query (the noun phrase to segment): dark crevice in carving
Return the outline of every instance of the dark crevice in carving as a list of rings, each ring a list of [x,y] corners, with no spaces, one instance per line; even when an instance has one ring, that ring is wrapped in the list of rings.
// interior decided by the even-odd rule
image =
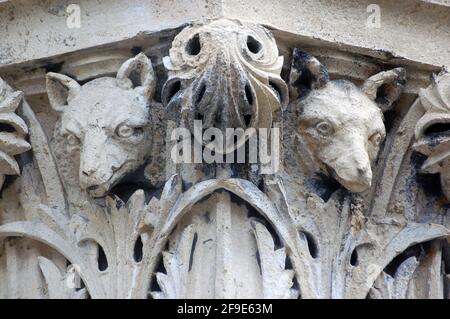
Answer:
[[[392,109],[385,112],[384,113],[384,120],[385,128],[387,133],[390,132],[395,125],[395,122],[398,117],[397,118],[397,113],[395,109]]]
[[[417,173],[415,178],[416,178],[417,183],[425,194],[431,198],[438,198],[443,196],[440,179],[440,173],[432,174],[423,174],[419,172],[424,162],[426,161],[427,157],[424,155],[414,151],[411,155],[411,159],[410,160],[412,165]]]
[[[280,102],[283,102],[284,98],[281,89],[280,89],[278,84],[274,82],[269,80],[269,84],[277,95]]]
[[[424,134],[427,136],[440,136],[444,135],[446,136],[450,135],[450,123],[437,123],[432,125],[427,128]]]
[[[61,70],[64,63],[65,62],[55,63],[50,63],[50,62],[43,66],[43,70],[44,68],[46,72],[50,72],[59,73]]]
[[[135,46],[130,49],[132,50],[130,50],[132,55],[135,56],[142,52],[143,52],[143,48],[140,46]]]
[[[11,125],[4,123],[0,123],[0,131],[3,132],[14,132],[16,131],[14,127]]]
[[[134,250],[134,254],[133,256],[136,263],[141,262],[143,257],[143,244],[141,236],[138,236],[138,237],[135,243]]]
[[[388,95],[388,86],[392,84],[382,84],[377,91],[375,102],[378,104],[384,105],[388,103],[389,102],[387,97]]]
[[[197,34],[191,38],[188,42],[186,48],[186,52],[191,55],[195,56],[199,54],[201,50],[201,46],[199,34]]]
[[[359,260],[357,248],[355,248],[352,253],[350,259],[350,265],[353,266],[357,266],[359,264]]]
[[[446,299],[450,299],[450,245],[446,240],[442,240],[442,257],[443,269],[446,276],[446,278],[444,278],[444,298]]]
[[[203,121],[204,116],[202,116],[204,115],[200,113],[196,113],[195,118],[195,120],[198,120]]]
[[[132,195],[138,190],[143,190],[145,195],[146,201],[147,203],[153,196],[159,199],[162,191],[162,189],[152,185],[145,175],[145,170],[147,165],[146,163],[134,171],[130,172],[123,177],[118,184],[113,187],[110,191],[110,195],[114,195],[121,199],[125,203],[129,200]]]
[[[246,127],[249,127],[252,119],[252,115],[244,115],[244,120]]]
[[[165,101],[166,106],[174,97],[181,89],[181,81],[179,80],[177,80],[167,84],[169,86],[167,89],[168,94],[167,95]]]
[[[247,216],[250,219],[254,219],[256,220],[265,226],[271,235],[274,241],[275,250],[277,250],[283,247],[284,247],[281,241],[273,227],[260,213],[249,204],[245,202],[244,202],[248,211]],[[242,205],[243,200],[236,196],[232,194],[231,199],[240,205]]]
[[[448,241],[443,241],[442,257],[444,266],[444,270],[445,274],[450,275],[450,243],[446,242]]]
[[[262,275],[262,270],[261,259],[260,255],[259,250],[257,250],[255,255],[258,267],[261,275]]]
[[[193,265],[194,257],[195,250],[198,239],[198,237],[197,233],[195,233],[193,239],[190,255],[189,260],[189,270],[187,271],[191,271]]]
[[[98,253],[97,255],[98,269],[101,271],[103,271],[107,270],[108,266],[108,263],[106,255],[101,245],[97,244]]]
[[[151,279],[150,286],[150,291],[155,292],[161,292],[161,289],[157,282],[156,275],[158,273],[167,274],[167,272],[164,266],[162,254],[160,254],[157,258],[158,261],[154,271],[153,274],[154,274]]]
[[[408,248],[402,253],[397,256],[388,264],[384,270],[384,272],[385,272],[391,276],[394,277],[400,265],[407,259],[411,257],[415,257],[418,259],[424,256],[429,248],[429,243],[422,243],[410,247]]]
[[[253,95],[252,89],[250,85],[251,84],[246,84],[245,87],[245,93],[246,99],[249,104],[249,105],[253,105],[254,100]]]
[[[335,179],[320,172],[318,172],[317,174],[316,172],[316,177],[311,181],[313,188],[315,192],[323,201],[327,202],[336,191],[341,188],[341,186]]]
[[[204,96],[206,91],[206,87],[205,83],[203,83],[200,85],[200,89],[198,90],[198,94],[196,100],[196,104],[198,105],[202,100]]]
[[[262,44],[252,36],[250,34],[247,38],[247,46],[249,51],[255,54],[259,53],[262,49]]]
[[[309,233],[305,231],[301,231],[300,234],[304,236],[307,242],[309,252],[312,258],[316,259],[318,257],[319,253],[318,247],[316,242],[313,236]]]

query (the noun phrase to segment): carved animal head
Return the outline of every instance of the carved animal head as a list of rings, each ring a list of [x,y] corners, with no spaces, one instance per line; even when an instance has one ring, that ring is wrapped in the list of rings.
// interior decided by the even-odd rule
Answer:
[[[67,150],[75,156],[79,155],[79,180],[81,188],[88,191],[92,197],[102,197],[128,173],[136,169],[143,164],[148,157],[151,147],[151,133],[149,109],[149,99],[153,94],[155,86],[155,79],[153,69],[150,61],[143,53],[125,62],[119,70],[116,78],[105,77],[93,80],[81,86],[74,79],[61,74],[47,73],[47,89],[50,103],[53,108],[61,114],[59,134],[66,138]]]
[[[351,192],[361,192],[370,188],[372,180],[372,173],[371,164],[377,156],[380,146],[386,135],[382,111],[388,109],[399,96],[402,91],[405,78],[405,69],[399,68],[377,74],[368,79],[361,88],[348,81],[342,80],[330,81],[326,68],[317,59],[297,49],[294,52],[290,81],[292,98],[298,100],[294,106],[298,108],[299,114],[298,131],[313,160],[325,174],[330,175]]]

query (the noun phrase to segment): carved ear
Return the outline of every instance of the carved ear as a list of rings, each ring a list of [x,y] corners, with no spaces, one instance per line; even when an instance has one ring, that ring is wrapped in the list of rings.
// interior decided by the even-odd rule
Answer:
[[[383,112],[389,110],[392,105],[400,96],[404,89],[406,81],[406,73],[405,69],[400,67],[388,71],[382,72],[375,75],[366,80],[362,86],[361,89],[371,100],[375,101]]]
[[[293,52],[293,57],[291,67],[290,78],[289,83],[291,95],[291,100],[293,100],[303,96],[312,89],[319,89],[325,86],[329,81],[329,75],[326,67],[319,62],[315,57],[297,48],[295,48]]]
[[[68,103],[75,95],[79,93],[80,89],[80,85],[73,79],[65,75],[56,73],[48,73],[46,76],[46,86],[49,100],[51,107],[55,110],[59,112],[63,111],[64,107],[68,105]]]
[[[150,59],[148,59],[146,55],[141,53],[135,57],[128,60],[121,66],[117,74],[117,79],[120,85],[130,88],[133,88],[145,97],[146,100],[148,100],[153,96],[155,89],[156,84],[156,80],[153,68]]]

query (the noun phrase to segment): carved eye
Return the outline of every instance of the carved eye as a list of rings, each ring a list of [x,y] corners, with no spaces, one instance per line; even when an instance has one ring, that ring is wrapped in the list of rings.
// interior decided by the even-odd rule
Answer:
[[[329,122],[325,121],[321,121],[323,122],[319,122],[316,126],[316,129],[320,134],[324,136],[328,136],[332,134],[334,130],[332,126]]]
[[[381,133],[377,132],[378,133],[373,134],[369,139],[373,145],[374,144],[375,146],[379,146],[382,141],[383,137],[382,137]]]
[[[117,128],[117,133],[116,133],[119,137],[126,138],[130,137],[134,134],[135,130],[134,128],[124,124],[124,125],[119,126],[118,130]]]
[[[78,138],[73,134],[69,134],[67,137],[67,142],[69,146],[76,146],[80,144],[80,142]]]

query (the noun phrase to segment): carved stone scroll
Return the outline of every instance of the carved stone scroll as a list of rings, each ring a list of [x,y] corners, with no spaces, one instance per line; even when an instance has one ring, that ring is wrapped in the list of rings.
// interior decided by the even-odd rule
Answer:
[[[167,112],[175,117],[178,123],[194,132],[194,120],[203,120],[203,130],[213,127],[222,130],[225,135],[225,128],[271,128],[276,112],[280,111],[281,106],[287,104],[288,97],[286,85],[280,76],[284,58],[279,56],[275,40],[269,31],[261,26],[236,21],[221,19],[205,24],[195,24],[184,29],[174,40],[169,56],[163,59],[169,75],[163,90],[163,101],[167,108]],[[240,147],[248,136],[236,141],[236,147]],[[225,147],[226,154],[235,148],[231,144]]]

